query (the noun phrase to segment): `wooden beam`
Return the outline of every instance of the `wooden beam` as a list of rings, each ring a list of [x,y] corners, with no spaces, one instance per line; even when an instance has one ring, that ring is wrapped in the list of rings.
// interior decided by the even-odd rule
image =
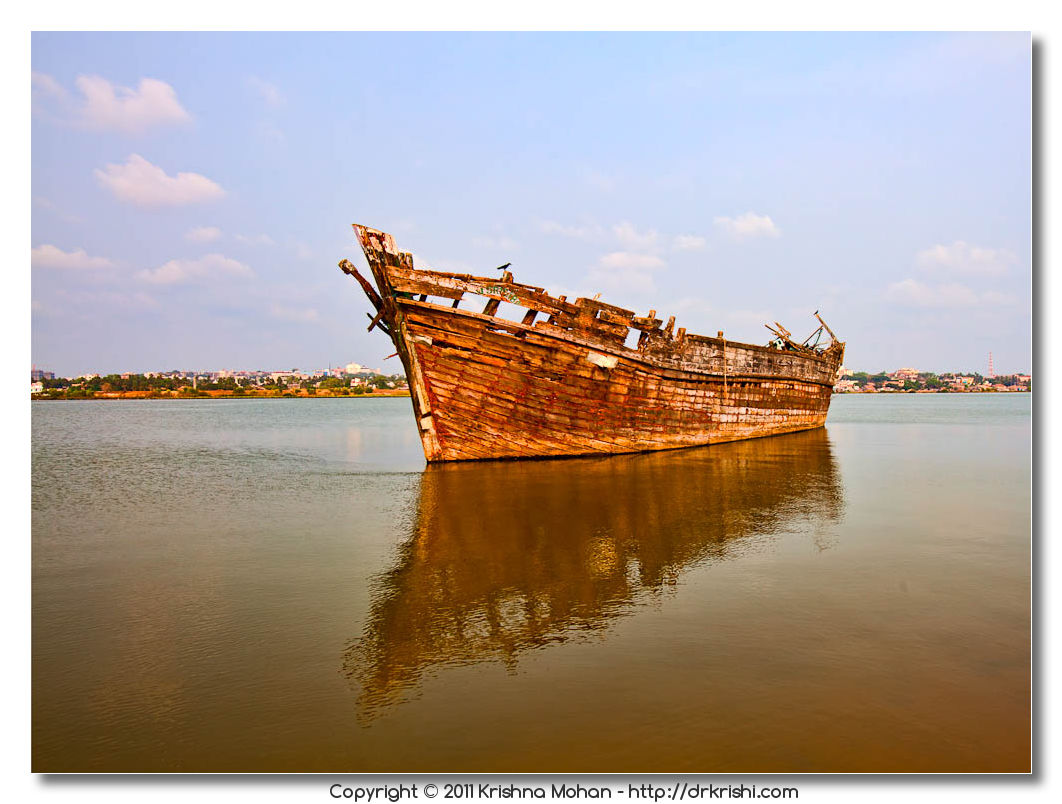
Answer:
[[[380,310],[382,306],[382,300],[374,287],[359,273],[354,265],[347,259],[340,260],[339,267],[346,273],[354,277],[359,283],[375,309]]]
[[[829,334],[832,340],[836,342],[838,340],[834,333],[817,312],[814,314]]]

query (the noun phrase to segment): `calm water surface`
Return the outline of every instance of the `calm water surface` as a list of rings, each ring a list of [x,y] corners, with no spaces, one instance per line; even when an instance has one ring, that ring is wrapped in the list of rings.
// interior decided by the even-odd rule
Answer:
[[[836,396],[825,430],[691,450],[609,458],[425,467],[408,399],[33,402],[33,769],[37,771],[1022,771],[1030,766],[1030,394]]]

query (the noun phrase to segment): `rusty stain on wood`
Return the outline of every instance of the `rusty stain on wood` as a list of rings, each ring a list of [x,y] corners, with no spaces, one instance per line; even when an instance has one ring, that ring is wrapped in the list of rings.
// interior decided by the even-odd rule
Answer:
[[[542,288],[516,282],[508,269],[500,279],[414,268],[411,253],[398,250],[391,235],[359,225],[353,226],[375,282],[374,288],[347,259],[339,267],[358,281],[377,313],[372,323],[389,334],[404,365],[425,456],[429,462],[620,453],[688,447],[810,429],[824,424],[845,347],[820,318],[814,344],[798,343],[782,324],[766,325],[776,337],[765,346],[727,341],[720,330],[715,338],[689,333],[670,316],[665,326],[652,309],[644,317],[593,298],[553,297]],[[467,294],[487,297],[483,313],[457,306]],[[498,315],[502,301],[525,309],[522,319],[512,321]],[[639,332],[635,348],[625,345],[631,330]],[[817,346],[824,329],[831,336],[828,346]]]

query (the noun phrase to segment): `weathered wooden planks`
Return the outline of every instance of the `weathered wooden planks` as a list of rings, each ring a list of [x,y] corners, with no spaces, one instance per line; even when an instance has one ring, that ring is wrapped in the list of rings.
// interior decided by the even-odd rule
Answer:
[[[553,456],[644,451],[700,445],[814,428],[823,425],[845,345],[835,340],[828,349],[816,350],[787,343],[785,349],[738,343],[676,331],[673,315],[662,329],[655,310],[644,317],[594,299],[553,298],[539,288],[514,282],[508,270],[498,279],[414,269],[411,254],[399,252],[388,234],[354,226],[380,292],[373,300],[407,370],[416,419],[428,461]],[[501,301],[527,308],[521,321],[510,321],[496,317]],[[483,313],[456,307],[467,294],[486,297]],[[631,329],[641,331],[636,349],[623,345]],[[367,284],[347,262],[343,269]],[[433,298],[452,300],[452,304],[434,304]]]

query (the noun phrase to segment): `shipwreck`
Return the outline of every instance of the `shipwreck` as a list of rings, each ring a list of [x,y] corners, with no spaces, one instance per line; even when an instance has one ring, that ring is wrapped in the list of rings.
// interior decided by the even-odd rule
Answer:
[[[375,282],[371,282],[346,258],[338,266],[358,281],[374,309],[368,329],[380,329],[392,340],[408,379],[415,419],[428,462],[611,454],[676,449],[812,429],[824,425],[845,348],[816,311],[817,328],[801,342],[780,324],[766,325],[774,337],[765,346],[726,340],[722,331],[712,338],[676,329],[674,315],[665,322],[651,309],[646,316],[593,299],[549,295],[543,288],[516,282],[505,265],[500,276],[484,277],[415,268],[411,252],[399,252],[391,235],[355,223],[354,230]],[[522,314],[514,320],[498,315],[502,303]]]

